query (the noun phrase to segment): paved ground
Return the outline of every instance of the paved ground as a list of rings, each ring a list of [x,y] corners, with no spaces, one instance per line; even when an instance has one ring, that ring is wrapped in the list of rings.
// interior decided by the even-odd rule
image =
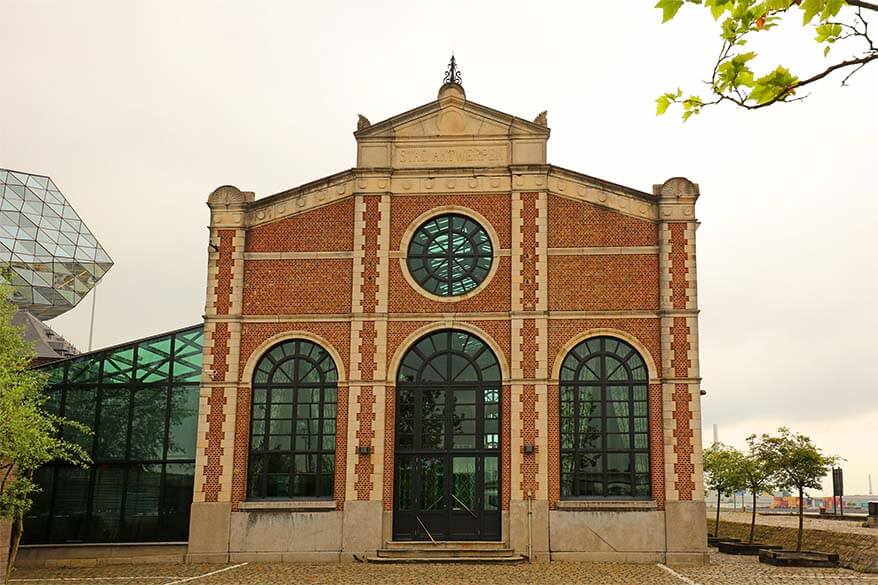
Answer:
[[[804,528],[837,532],[864,534],[878,536],[878,528],[867,528],[862,526],[862,519],[860,522],[820,519],[806,516],[804,520]],[[757,526],[780,526],[794,528],[798,528],[798,515],[760,515],[757,508],[757,516],[756,520]],[[751,512],[736,512],[723,510],[720,514],[721,521],[726,521],[749,524],[751,520]],[[716,507],[707,509],[707,518],[715,520]]]
[[[109,566],[84,569],[23,569],[16,572],[10,585],[173,585],[187,583],[193,585],[457,585],[467,584],[488,585],[529,585],[534,584],[557,585],[753,585],[758,584],[781,585],[878,585],[878,575],[866,575],[843,569],[803,569],[780,568],[759,564],[753,557],[737,557],[712,553],[710,566],[695,568],[677,568],[672,572],[661,566],[599,563],[562,563],[503,566],[471,565],[376,565],[355,563],[337,564],[252,564],[221,566],[213,565],[159,565]]]

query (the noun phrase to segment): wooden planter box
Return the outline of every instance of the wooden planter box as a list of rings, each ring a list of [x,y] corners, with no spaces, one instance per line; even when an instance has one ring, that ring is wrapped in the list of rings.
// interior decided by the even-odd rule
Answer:
[[[814,551],[799,551],[801,552],[782,550],[764,550],[759,552],[759,562],[780,566],[807,567],[814,567],[835,568],[839,566],[839,555],[834,553],[829,553]]]
[[[774,550],[781,549],[781,546],[755,542],[751,544],[740,542],[720,542],[718,545],[719,551],[723,553],[738,555],[760,555],[762,550]]]
[[[740,539],[731,537],[719,537],[708,535],[708,546],[715,547],[722,542],[740,542]]]

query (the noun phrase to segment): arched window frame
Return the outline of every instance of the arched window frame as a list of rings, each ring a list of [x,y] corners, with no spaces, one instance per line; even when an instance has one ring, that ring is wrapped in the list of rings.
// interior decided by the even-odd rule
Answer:
[[[297,338],[280,341],[264,353],[254,367],[252,386],[247,497],[252,500],[271,499],[331,499],[333,495],[336,442],[336,412],[338,389],[338,371],[331,354],[322,346],[310,340]]]
[[[562,499],[650,499],[652,495],[651,480],[648,368],[642,355],[628,341],[612,336],[597,336],[581,341],[566,354],[559,371],[560,447],[560,482]]]
[[[496,353],[478,334],[462,329],[438,329],[422,335],[409,345],[399,360],[396,379],[394,466],[394,537],[403,540],[424,540],[431,537],[454,540],[464,534],[475,539],[498,540],[501,535],[501,493],[503,446],[502,431],[502,369]]]

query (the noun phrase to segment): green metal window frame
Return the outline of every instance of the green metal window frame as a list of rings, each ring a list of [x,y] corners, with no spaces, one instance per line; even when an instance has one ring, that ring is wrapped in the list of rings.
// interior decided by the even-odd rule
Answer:
[[[461,214],[451,213],[434,217],[420,225],[410,240],[407,251],[407,267],[412,277],[424,290],[435,295],[448,297],[462,295],[476,288],[489,274],[493,261],[493,248],[489,235],[479,223]]]
[[[598,498],[603,499],[647,499],[651,497],[649,405],[648,400],[648,372],[643,358],[635,348],[623,340],[608,336],[600,336],[585,340],[570,350],[563,361],[559,377],[560,437],[560,482],[562,499]]]
[[[337,371],[334,360],[324,348],[308,340],[292,339],[276,344],[261,357],[254,370],[252,390],[247,492],[248,500],[278,499],[329,499],[333,497],[336,439]]]
[[[86,470],[55,462],[38,470],[35,479],[42,489],[27,517],[23,543],[32,544],[144,542],[180,542],[188,539],[188,524],[194,478],[195,451],[203,343],[203,325],[198,325],[56,362],[39,368],[49,376],[47,409],[90,426],[95,433],[89,435],[67,428],[60,429],[63,437],[80,443],[90,454],[94,463]]]

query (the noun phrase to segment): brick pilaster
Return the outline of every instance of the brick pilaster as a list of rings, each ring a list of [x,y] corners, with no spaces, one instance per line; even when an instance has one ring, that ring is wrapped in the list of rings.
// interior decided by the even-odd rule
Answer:
[[[382,485],[385,443],[384,439],[385,429],[384,421],[387,404],[386,368],[387,352],[386,348],[389,257],[389,230],[390,196],[386,194],[357,195],[355,204],[354,269],[352,304],[353,324],[351,336],[351,391],[349,448],[352,452],[356,446],[371,447],[372,451],[369,455],[354,454],[349,461],[350,469],[348,481],[351,498],[355,493],[358,500],[381,500],[383,495]]]
[[[547,498],[548,427],[547,422],[548,397],[547,374],[547,292],[545,286],[540,286],[541,276],[545,276],[547,267],[546,192],[513,193],[512,242],[512,307],[513,311],[512,370],[512,416],[513,499],[526,498],[529,494],[538,500]],[[523,453],[524,445],[533,445],[537,450],[532,453]]]
[[[238,381],[244,269],[245,230],[244,226],[246,203],[253,200],[253,193],[244,193],[233,187],[225,186],[214,191],[208,199],[211,215],[208,261],[207,295],[205,310],[205,334],[196,449],[196,458],[193,502],[231,502],[235,451],[235,424],[238,405]]]
[[[703,499],[703,486],[701,478],[700,377],[698,358],[696,276],[695,271],[695,231],[697,224],[694,214],[694,207],[698,194],[698,187],[685,179],[672,179],[654,190],[660,198],[659,215],[660,310],[661,316],[663,423],[665,478],[665,496],[668,501],[690,501]]]

